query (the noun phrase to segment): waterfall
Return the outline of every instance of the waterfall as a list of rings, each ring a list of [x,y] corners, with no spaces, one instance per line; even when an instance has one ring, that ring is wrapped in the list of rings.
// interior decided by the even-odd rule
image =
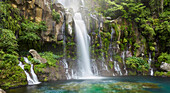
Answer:
[[[123,51],[122,54],[123,66],[124,64],[125,75],[128,75],[128,72],[126,68],[125,59],[125,51]]]
[[[88,36],[85,24],[83,20],[82,21],[82,17],[80,13],[75,13],[74,19],[76,31],[77,44],[78,58],[79,62],[78,63],[80,76],[82,77],[86,77],[91,76],[93,75],[90,64],[89,48],[89,43]]]
[[[24,64],[23,66],[22,62],[18,62],[20,63],[18,64],[24,71],[27,77],[28,86],[29,85],[33,85],[34,83],[34,81],[30,76],[28,72],[24,70]]]
[[[68,65],[66,61],[66,59],[62,59],[64,60],[62,61],[64,65],[64,68],[67,70],[65,71],[67,79],[71,79],[71,77],[68,71]]]
[[[58,0],[57,4],[58,3],[61,3],[64,7],[68,9],[71,8],[73,9],[74,15],[73,19],[75,24],[75,28],[77,45],[77,54],[78,58],[77,62],[78,64],[78,68],[76,72],[74,69],[72,70],[71,71],[72,74],[76,75],[78,75],[71,78],[77,77],[79,78],[83,77],[86,77],[93,76],[93,75],[90,62],[89,47],[89,43],[90,39],[88,34],[86,28],[85,22],[83,21],[81,13],[79,12],[81,8],[81,6],[84,6],[84,0]]]
[[[111,38],[110,42],[111,42],[109,46],[110,59],[110,61],[113,61],[113,57],[112,59],[113,53],[112,44],[113,40],[113,36],[115,32],[115,31],[112,27],[111,30],[112,31],[111,34]]]
[[[112,58],[113,54],[113,50],[112,47],[113,49],[112,44],[114,37],[113,36],[115,33],[115,31],[112,27],[111,29],[111,38],[110,42],[111,42],[109,46],[110,60],[111,61],[113,61],[113,56]],[[119,65],[117,61],[114,61],[114,69],[117,73],[118,75],[122,75],[122,73]],[[113,75],[114,76],[115,76],[114,72]]]
[[[114,61],[114,68],[117,73],[117,74],[122,75],[122,73],[119,65],[117,61]]]
[[[66,76],[67,79],[71,79],[71,77],[68,70],[69,68],[68,69],[68,64],[66,58],[66,43],[65,30],[65,19],[64,22],[62,26],[62,30],[61,28],[62,32],[63,38],[63,51],[64,57],[62,62],[64,66],[65,70]]]
[[[153,68],[151,66],[152,60],[151,53],[149,53],[149,58],[148,62],[150,71],[150,75],[153,76],[154,72],[153,73]]]
[[[97,64],[95,59],[92,59],[92,70],[94,74],[94,75],[98,76],[99,74]]]
[[[107,71],[108,73],[109,71],[107,65],[103,62],[105,62],[104,53],[102,53],[102,57],[103,55],[102,60],[102,69]]]
[[[28,85],[35,85],[35,84],[40,84],[41,82],[39,82],[39,80],[38,80],[37,75],[35,73],[33,69],[33,64],[31,64],[31,62],[26,57],[24,57],[24,60],[26,63],[31,65],[31,68],[30,68],[30,74],[28,72],[24,70],[24,64],[22,62],[19,62],[19,64],[18,64],[24,71],[27,77]],[[31,75],[30,74],[31,74]],[[31,77],[32,76],[32,77]]]

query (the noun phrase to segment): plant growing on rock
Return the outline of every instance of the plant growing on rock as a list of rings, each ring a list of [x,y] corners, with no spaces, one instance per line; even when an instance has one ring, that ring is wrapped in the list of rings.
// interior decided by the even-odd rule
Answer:
[[[136,69],[138,71],[143,71],[141,72],[146,71],[148,71],[149,67],[148,63],[141,58],[137,57],[129,57],[128,59],[127,57],[126,63],[128,67],[128,68],[132,69]]]
[[[158,62],[160,63],[165,62],[170,64],[170,54],[164,53],[162,53],[158,58]]]
[[[59,23],[60,19],[60,14],[59,13],[54,10],[56,9],[53,9],[52,12],[53,19],[55,20],[57,24]]]

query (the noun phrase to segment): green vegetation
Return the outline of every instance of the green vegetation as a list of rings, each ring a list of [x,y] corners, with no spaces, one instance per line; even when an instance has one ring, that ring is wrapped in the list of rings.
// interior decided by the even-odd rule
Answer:
[[[41,43],[41,39],[40,35],[41,31],[45,31],[46,29],[45,23],[43,22],[37,23],[30,21],[22,16],[20,14],[20,10],[12,7],[9,1],[5,1],[7,2],[0,2],[0,87],[6,89],[7,89],[10,87],[16,87],[22,85],[27,85],[26,76],[23,70],[18,66],[19,62],[19,60],[18,59],[22,51],[27,51],[31,48],[40,49]],[[26,64],[25,69],[29,71],[30,70],[30,66]]]
[[[16,51],[18,50],[17,46],[18,48],[17,40],[14,34],[11,30],[5,29],[0,28],[0,49],[4,49],[2,50],[4,51],[11,54],[17,55],[17,52]]]
[[[170,64],[170,54],[164,53],[162,53],[158,58],[158,62],[160,63],[165,62]]]
[[[42,52],[44,53],[40,53],[40,55],[41,57],[46,59],[47,60],[47,64],[50,66],[52,66],[57,67],[56,62],[57,64],[57,59],[61,57],[56,55],[55,55],[51,52]]]
[[[104,54],[106,59],[110,58],[109,57],[109,45],[112,41],[112,46],[116,47],[115,51],[119,51],[119,54],[117,54],[113,52],[113,57],[115,61],[116,59],[116,55],[122,55],[120,53],[127,50],[131,52],[134,57],[130,58],[127,59],[126,64],[132,67],[129,67],[140,71],[147,71],[148,67],[146,62],[139,61],[143,56],[143,60],[148,60],[148,55],[150,51],[152,54],[152,60],[155,62],[152,62],[152,66],[154,65],[155,67],[159,69],[161,64],[161,62],[165,62],[169,63],[169,56],[168,56],[170,52],[170,36],[169,38],[170,32],[170,1],[168,0],[156,0],[158,1],[152,0],[94,0],[90,3],[94,4],[94,7],[88,6],[91,7],[91,12],[97,15],[102,15],[107,18],[110,17],[112,18],[110,19],[105,20],[103,29],[99,31],[91,27],[91,28],[96,33],[90,36],[94,37],[93,43],[94,42],[95,42],[92,46],[93,52],[95,56],[100,57],[102,51]],[[115,33],[113,37],[115,38],[111,41],[110,40],[109,35],[107,38],[107,33],[111,33],[110,29],[114,27]],[[107,62],[112,66],[113,62]],[[99,45],[101,41],[102,41],[102,45]],[[101,34],[101,39],[97,36],[100,36]],[[94,10],[98,12],[98,13],[94,12]]]
[[[55,20],[57,24],[60,22],[60,14],[59,13],[54,10],[56,9],[53,9],[52,12],[53,19]]]
[[[137,24],[137,28],[141,34],[145,37],[147,41],[154,42],[156,42],[160,48],[159,47],[160,52],[166,52],[170,53],[169,49],[170,39],[168,35],[170,34],[170,25],[169,21],[170,15],[169,9],[170,10],[169,6],[170,2],[169,0],[161,0],[157,1],[151,0],[111,0],[96,0],[96,3],[97,1],[99,5],[97,6],[96,4],[96,9],[99,13],[99,15],[102,14],[106,17],[110,17],[113,19],[120,18],[124,19],[130,24]],[[154,45],[147,46],[152,50],[150,51],[155,51],[155,49],[153,47],[149,47],[152,46]],[[135,29],[131,29],[130,32],[127,33],[130,34]],[[128,35],[128,37],[125,36],[125,39],[128,38],[129,37],[132,38],[132,36]],[[123,29],[121,30],[126,30],[122,33],[126,34],[124,32],[129,29]],[[101,5],[102,7],[102,8],[100,7]],[[125,28],[122,26],[121,26],[121,27]],[[126,23],[125,25],[127,25]]]
[[[162,53],[158,58],[158,60],[155,65],[156,67],[160,67],[160,66],[162,62],[169,63],[170,65],[170,54],[164,53]]]
[[[170,72],[162,72],[156,71],[154,74],[154,76],[165,76],[170,77]]]
[[[137,70],[138,71],[148,71],[149,67],[148,63],[141,58],[137,57],[129,57],[128,59],[127,57],[126,63],[128,67],[128,68]]]
[[[159,69],[162,62],[170,63],[170,0],[90,0],[95,3],[94,7],[90,6],[91,8],[91,12],[97,15],[97,17],[102,15],[106,18],[107,17],[111,17],[111,19],[108,18],[104,23],[102,28],[96,27],[99,25],[97,21],[90,20],[91,40],[91,48],[92,58],[105,59],[109,65],[112,70],[114,66],[112,62],[117,61],[122,64],[121,52],[129,50],[133,57],[126,58],[127,68],[135,71],[129,71],[129,75],[135,75],[139,72],[146,73],[148,72],[149,66],[147,62],[149,52],[152,53],[152,66],[154,66],[161,71],[160,72],[156,71],[154,76],[170,76],[170,72],[164,72]],[[19,61],[18,58],[22,58],[20,61],[24,62],[22,56],[27,56],[30,61],[35,65],[34,69],[36,73],[44,73],[44,68],[51,67],[58,69],[58,58],[65,57],[69,59],[76,60],[76,44],[74,30],[72,36],[68,34],[68,24],[66,24],[66,46],[64,52],[66,53],[58,53],[63,56],[58,56],[50,52],[44,52],[39,54],[44,58],[47,59],[47,63],[43,64],[39,62],[39,60],[34,59],[28,54],[28,50],[32,48],[39,51],[45,46],[41,36],[42,32],[47,30],[46,22],[38,22],[31,21],[29,17],[27,19],[22,16],[20,10],[11,6],[10,0],[7,0],[0,2],[0,87],[4,88],[15,87],[19,85],[26,85],[26,77],[23,70],[18,66]],[[54,9],[52,11],[52,16],[56,23],[60,23],[60,13]],[[63,47],[63,41],[58,41],[57,44],[51,45],[55,48],[59,48],[57,45],[61,45],[59,47]],[[25,70],[30,71],[30,65],[25,63]],[[115,31],[114,35],[112,32],[112,27]],[[112,57],[113,61],[109,61]],[[47,76],[44,80],[48,80]],[[88,4],[91,5],[92,3]]]
[[[27,84],[26,79],[26,78],[24,71],[18,66],[18,62],[19,63],[17,58],[19,57],[13,54],[7,54],[9,53],[2,51],[4,50],[0,50],[0,81],[1,79],[0,83],[0,87],[6,89],[10,87],[15,87],[21,85],[25,85]]]

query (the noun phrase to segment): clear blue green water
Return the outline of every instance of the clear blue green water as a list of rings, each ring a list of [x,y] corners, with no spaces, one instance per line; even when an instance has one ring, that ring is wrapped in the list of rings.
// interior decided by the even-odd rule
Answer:
[[[108,77],[101,79],[95,79],[87,80],[89,79],[79,80],[69,80],[65,81],[47,82],[41,83],[40,85],[30,86],[26,86],[18,88],[7,90],[7,93],[170,93],[170,78],[157,77],[143,76],[124,76],[122,77]]]

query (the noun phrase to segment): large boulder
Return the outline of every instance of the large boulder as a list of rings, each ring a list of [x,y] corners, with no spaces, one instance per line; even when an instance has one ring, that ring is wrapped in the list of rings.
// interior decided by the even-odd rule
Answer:
[[[4,90],[0,89],[0,93],[6,93]]]
[[[163,61],[163,64],[159,67],[163,70],[170,71],[170,64],[168,63],[164,63]]]
[[[37,52],[36,50],[32,49],[31,49],[28,51],[32,54],[33,58],[38,60],[42,63],[46,63],[47,61],[47,60],[41,57],[40,56]]]

